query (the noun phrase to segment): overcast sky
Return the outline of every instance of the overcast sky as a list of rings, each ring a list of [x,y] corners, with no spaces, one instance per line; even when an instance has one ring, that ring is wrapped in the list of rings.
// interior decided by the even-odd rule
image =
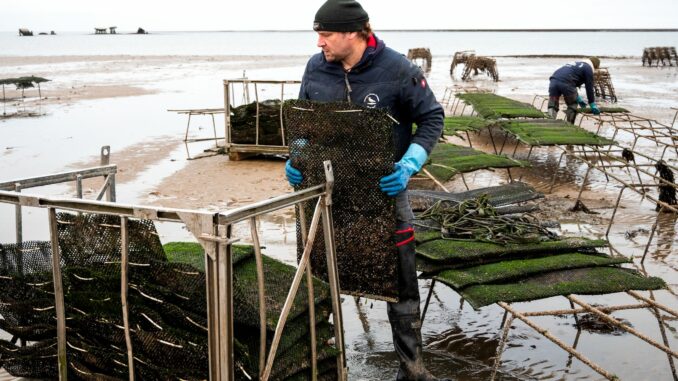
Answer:
[[[94,27],[118,26],[119,31],[135,31],[139,26],[151,31],[259,30],[310,30],[315,12],[324,0],[223,0],[219,1],[201,0],[177,0],[155,1],[129,0],[0,0],[0,31],[13,31],[23,27],[36,31],[92,31]],[[576,1],[528,0],[521,1],[496,0],[364,0],[360,2],[369,14],[374,29],[544,29],[657,28],[678,28],[678,0],[606,0]]]

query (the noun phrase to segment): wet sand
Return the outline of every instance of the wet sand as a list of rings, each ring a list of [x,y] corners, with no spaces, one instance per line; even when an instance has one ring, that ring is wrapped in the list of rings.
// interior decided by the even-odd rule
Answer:
[[[121,129],[122,141],[130,131],[143,131],[112,147],[111,162],[118,165],[117,183],[120,202],[153,204],[181,208],[225,210],[292,191],[285,179],[283,159],[253,159],[232,163],[224,154],[188,161],[182,142],[186,117],[167,113],[166,109],[222,107],[221,79],[239,77],[245,68],[252,79],[300,79],[307,57],[183,56],[67,56],[59,57],[0,57],[0,77],[35,75],[53,79],[41,87],[44,99],[36,100],[37,89],[26,89],[27,100],[16,99],[21,93],[8,89],[7,96],[14,99],[4,106],[31,110],[37,107],[47,115],[27,120],[5,119],[0,122],[0,131],[11,139],[0,141],[0,181],[16,177],[16,172],[31,175],[98,165],[96,132],[83,138],[79,152],[61,152],[48,160],[39,155],[43,148],[23,134],[25,129],[32,133],[63,128],[64,119],[94,108],[94,118],[113,119],[112,128],[132,123],[129,129]],[[434,373],[462,380],[488,379],[497,342],[502,310],[493,305],[476,312],[462,306],[457,293],[437,285],[424,328],[427,362]],[[351,379],[383,380],[385,368],[390,379],[396,365],[384,303],[346,297],[344,303]],[[602,65],[609,67],[621,105],[640,115],[670,123],[678,103],[678,68],[641,68],[639,57],[604,60]],[[564,234],[602,236],[618,187],[593,174],[583,196],[584,203],[600,215],[566,211],[576,198],[583,171],[573,163],[565,163],[557,178],[555,190],[540,203],[542,219],[560,221]],[[535,94],[545,94],[549,75],[568,59],[533,57],[497,57],[501,82],[495,83],[481,76],[468,84],[449,78],[450,56],[434,56],[429,81],[439,99],[447,86],[479,87],[531,103]],[[598,379],[598,375],[579,362],[570,362],[550,343],[522,325],[516,325],[502,365],[503,379]],[[665,355],[641,344],[642,351],[635,353],[625,348],[635,345],[633,339],[584,332],[579,348],[612,370],[631,379],[671,378]],[[624,233],[639,226],[650,227],[655,218],[651,207],[628,194],[610,240],[635,256],[642,255],[646,238],[626,239]],[[674,291],[678,290],[675,219],[663,222],[644,271],[663,277]],[[544,149],[533,154],[534,168],[512,172],[544,193],[548,190],[558,151]],[[294,252],[294,242],[278,237],[281,229],[277,221],[268,220],[270,230],[262,238],[269,241],[268,254],[281,257]],[[465,177],[472,189],[509,182],[504,171],[481,171]],[[564,335],[570,343],[574,336],[571,319],[557,318],[543,323],[547,328]],[[624,314],[640,331],[656,330],[657,321],[640,314]],[[563,300],[548,299],[529,304],[529,308],[567,308]],[[192,134],[204,136],[211,134],[211,122],[198,120]],[[474,147],[491,153],[488,137],[472,136]],[[664,292],[657,297],[674,308],[678,303],[676,296]],[[454,191],[466,190],[458,177],[444,185]],[[188,145],[193,157],[210,143]],[[120,118],[125,111],[141,115],[132,121]],[[91,195],[99,184],[94,181],[85,185]],[[425,299],[429,282],[421,282],[421,294]],[[151,107],[157,108],[152,116],[141,116]],[[670,343],[675,347],[678,335],[670,333]],[[218,119],[217,130],[223,132],[223,119]],[[632,364],[641,362],[648,365],[642,370]],[[518,148],[517,155],[526,155],[524,148]],[[626,300],[617,294],[611,301]],[[675,333],[676,322],[666,322],[672,328]],[[70,137],[56,135],[66,143]],[[162,239],[177,239],[171,233]],[[72,193],[72,189],[58,192]]]

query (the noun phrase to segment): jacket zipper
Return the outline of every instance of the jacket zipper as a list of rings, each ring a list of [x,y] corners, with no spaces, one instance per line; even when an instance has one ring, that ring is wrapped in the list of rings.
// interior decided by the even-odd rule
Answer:
[[[350,70],[345,70],[345,78],[346,92],[347,100],[350,104],[351,100],[351,95],[352,89],[349,82],[348,75],[348,74]]]

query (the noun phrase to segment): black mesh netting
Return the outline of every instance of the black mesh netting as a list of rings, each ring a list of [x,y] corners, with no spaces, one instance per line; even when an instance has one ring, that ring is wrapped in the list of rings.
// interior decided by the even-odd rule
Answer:
[[[301,100],[285,101],[284,112],[286,131],[292,165],[303,173],[304,181],[295,189],[302,189],[326,182],[323,163],[326,159],[332,161],[335,183],[332,198],[336,249],[341,289],[344,293],[392,301],[397,300],[397,254],[393,238],[395,227],[395,201],[380,191],[378,179],[393,172],[394,156],[394,146],[392,134],[393,121],[384,110],[368,109],[347,103],[318,103]],[[311,257],[312,268],[315,274],[327,280],[325,248],[322,227],[316,236]],[[307,230],[310,225],[316,201],[308,201],[296,214],[304,213]],[[297,218],[298,257],[303,253],[299,218]]]
[[[230,121],[231,125],[231,138],[234,144],[282,145],[282,138],[280,100],[267,100],[260,102],[254,102],[237,107],[231,109]],[[257,122],[259,126],[259,130],[257,134]]]
[[[203,380],[208,378],[208,348],[205,273],[188,264],[168,262],[152,221],[129,220],[129,286],[128,305],[136,380]],[[120,218],[112,216],[58,213],[57,218],[61,268],[66,312],[68,378],[78,380],[128,380],[128,360],[120,293]],[[0,340],[0,365],[15,377],[57,378],[57,354],[51,246],[50,242],[25,242],[20,245],[0,245],[0,329],[14,337],[12,341]],[[235,372],[237,380],[257,379],[258,371],[259,338],[256,269],[252,246],[234,246]],[[306,287],[304,279],[282,337],[271,377],[275,380],[310,380],[310,342]],[[327,343],[333,335],[333,326],[328,323],[331,311],[326,284],[315,278],[317,347],[320,379],[336,379],[336,350]],[[267,300],[267,339],[270,347],[280,311],[295,272],[294,268],[264,256]]]

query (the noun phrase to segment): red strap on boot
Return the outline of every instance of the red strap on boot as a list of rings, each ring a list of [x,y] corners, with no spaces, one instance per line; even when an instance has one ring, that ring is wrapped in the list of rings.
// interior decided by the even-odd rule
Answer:
[[[414,229],[412,227],[394,232],[397,234],[405,234],[410,232],[411,236],[404,240],[396,243],[396,247],[399,247],[404,245],[414,240],[415,238],[414,233]]]

